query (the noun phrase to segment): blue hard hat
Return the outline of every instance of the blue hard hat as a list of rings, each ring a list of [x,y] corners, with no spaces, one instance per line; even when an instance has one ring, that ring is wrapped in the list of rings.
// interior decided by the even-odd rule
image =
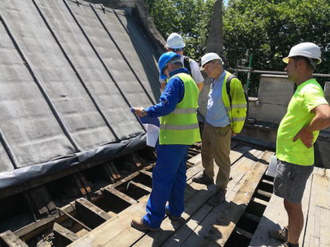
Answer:
[[[162,79],[166,79],[167,77],[164,73],[163,75],[163,70],[167,63],[173,59],[173,58],[178,57],[180,58],[181,57],[180,54],[177,54],[173,52],[167,52],[162,54],[158,61],[158,64],[160,72],[160,78]]]

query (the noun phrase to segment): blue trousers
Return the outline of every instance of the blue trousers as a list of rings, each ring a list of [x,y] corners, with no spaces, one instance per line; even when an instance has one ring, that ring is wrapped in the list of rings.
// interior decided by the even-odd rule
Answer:
[[[147,213],[143,218],[144,224],[154,228],[159,228],[165,216],[165,206],[167,201],[169,202],[167,210],[168,209],[171,215],[180,217],[184,210],[184,193],[186,182],[186,163],[188,152],[190,145],[158,145],[157,150],[157,159],[156,164],[153,170],[153,175],[152,182],[153,180],[152,190],[146,208]]]

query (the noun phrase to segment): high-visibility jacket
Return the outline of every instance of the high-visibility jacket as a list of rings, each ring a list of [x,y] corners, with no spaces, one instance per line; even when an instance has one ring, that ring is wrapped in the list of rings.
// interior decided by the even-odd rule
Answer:
[[[197,86],[195,82],[189,74],[184,73],[180,73],[173,76],[179,77],[183,81],[184,85],[184,96],[181,102],[177,104],[175,110],[168,115],[164,116],[160,118],[160,126],[159,141],[160,145],[169,144],[173,144],[190,145],[198,141],[201,141],[198,122],[196,112],[197,112],[199,91]]]
[[[223,102],[228,113],[229,119],[230,117],[232,131],[237,134],[240,133],[244,125],[246,117],[247,108],[247,104],[243,88],[241,83],[237,78],[233,78],[230,83],[230,94],[232,102],[230,103],[229,96],[228,96],[226,87],[227,79],[231,74],[227,71],[226,70],[226,74],[222,87],[222,94]]]

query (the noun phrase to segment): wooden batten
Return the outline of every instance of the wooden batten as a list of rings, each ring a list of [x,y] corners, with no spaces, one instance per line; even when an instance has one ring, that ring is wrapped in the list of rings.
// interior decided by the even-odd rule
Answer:
[[[79,237],[74,233],[68,229],[55,222],[53,228],[54,238],[55,236],[54,245],[57,246],[66,246],[77,240]]]
[[[32,189],[28,192],[30,195],[32,199],[32,201],[36,209],[38,216],[40,217],[43,215],[48,215],[56,209],[56,205],[55,204],[52,200],[45,186],[40,186]]]
[[[123,210],[123,209],[135,204],[137,204],[137,201],[112,187],[107,187],[102,190],[105,200],[105,203],[110,207],[119,212]]]
[[[0,234],[0,246],[7,247],[28,247],[28,245],[20,239],[12,232],[9,230]]]
[[[87,193],[79,178],[77,174],[74,174],[73,177],[75,183],[80,191],[82,196],[85,196]]]
[[[131,156],[137,167],[142,167],[142,165],[140,157],[135,153],[131,153]]]
[[[130,181],[129,184],[129,186],[135,186],[137,188],[142,189],[150,193],[151,193],[152,189],[151,188],[140,183],[134,182],[135,181]]]
[[[204,238],[200,246],[223,246],[226,242],[231,234],[240,218],[243,214],[247,206],[251,199],[253,201],[258,200],[262,200],[252,197],[255,190],[258,184],[266,170],[268,162],[272,153],[267,151],[266,151],[259,162],[254,165],[247,176],[245,177],[244,182],[232,200],[221,215],[217,219],[215,224],[209,233]],[[254,181],[253,183],[250,181]]]
[[[76,200],[76,203],[77,217],[88,226],[92,228],[94,228],[98,226],[106,221],[110,219],[110,216],[103,210],[95,205],[84,198],[80,198]]]
[[[152,177],[152,172],[145,170],[140,170],[140,174],[141,173],[145,175],[150,177],[151,179]]]
[[[238,234],[243,236],[249,239],[252,239],[253,235],[253,234],[238,227],[235,227],[234,231]]]
[[[90,187],[82,173],[79,173],[77,174],[85,189],[88,194],[92,192],[91,188]]]

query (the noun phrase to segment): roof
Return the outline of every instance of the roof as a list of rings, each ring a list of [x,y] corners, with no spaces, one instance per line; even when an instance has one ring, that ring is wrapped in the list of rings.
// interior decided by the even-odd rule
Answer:
[[[25,179],[51,172],[54,165],[61,168],[84,161],[88,157],[101,153],[102,147],[111,144],[128,142],[146,132],[137,118],[130,111],[131,106],[148,106],[156,102],[160,95],[156,57],[151,45],[139,27],[125,12],[88,4],[84,2],[78,4],[74,1],[24,1],[14,0],[4,2],[0,7],[2,24],[0,28],[1,43],[0,48],[0,67],[1,79],[0,102],[1,106],[0,123],[1,136],[0,155],[0,187],[20,183]],[[33,173],[30,177],[17,177],[23,167],[25,174]],[[111,148],[119,148],[113,144]],[[63,166],[57,165],[63,161]]]

